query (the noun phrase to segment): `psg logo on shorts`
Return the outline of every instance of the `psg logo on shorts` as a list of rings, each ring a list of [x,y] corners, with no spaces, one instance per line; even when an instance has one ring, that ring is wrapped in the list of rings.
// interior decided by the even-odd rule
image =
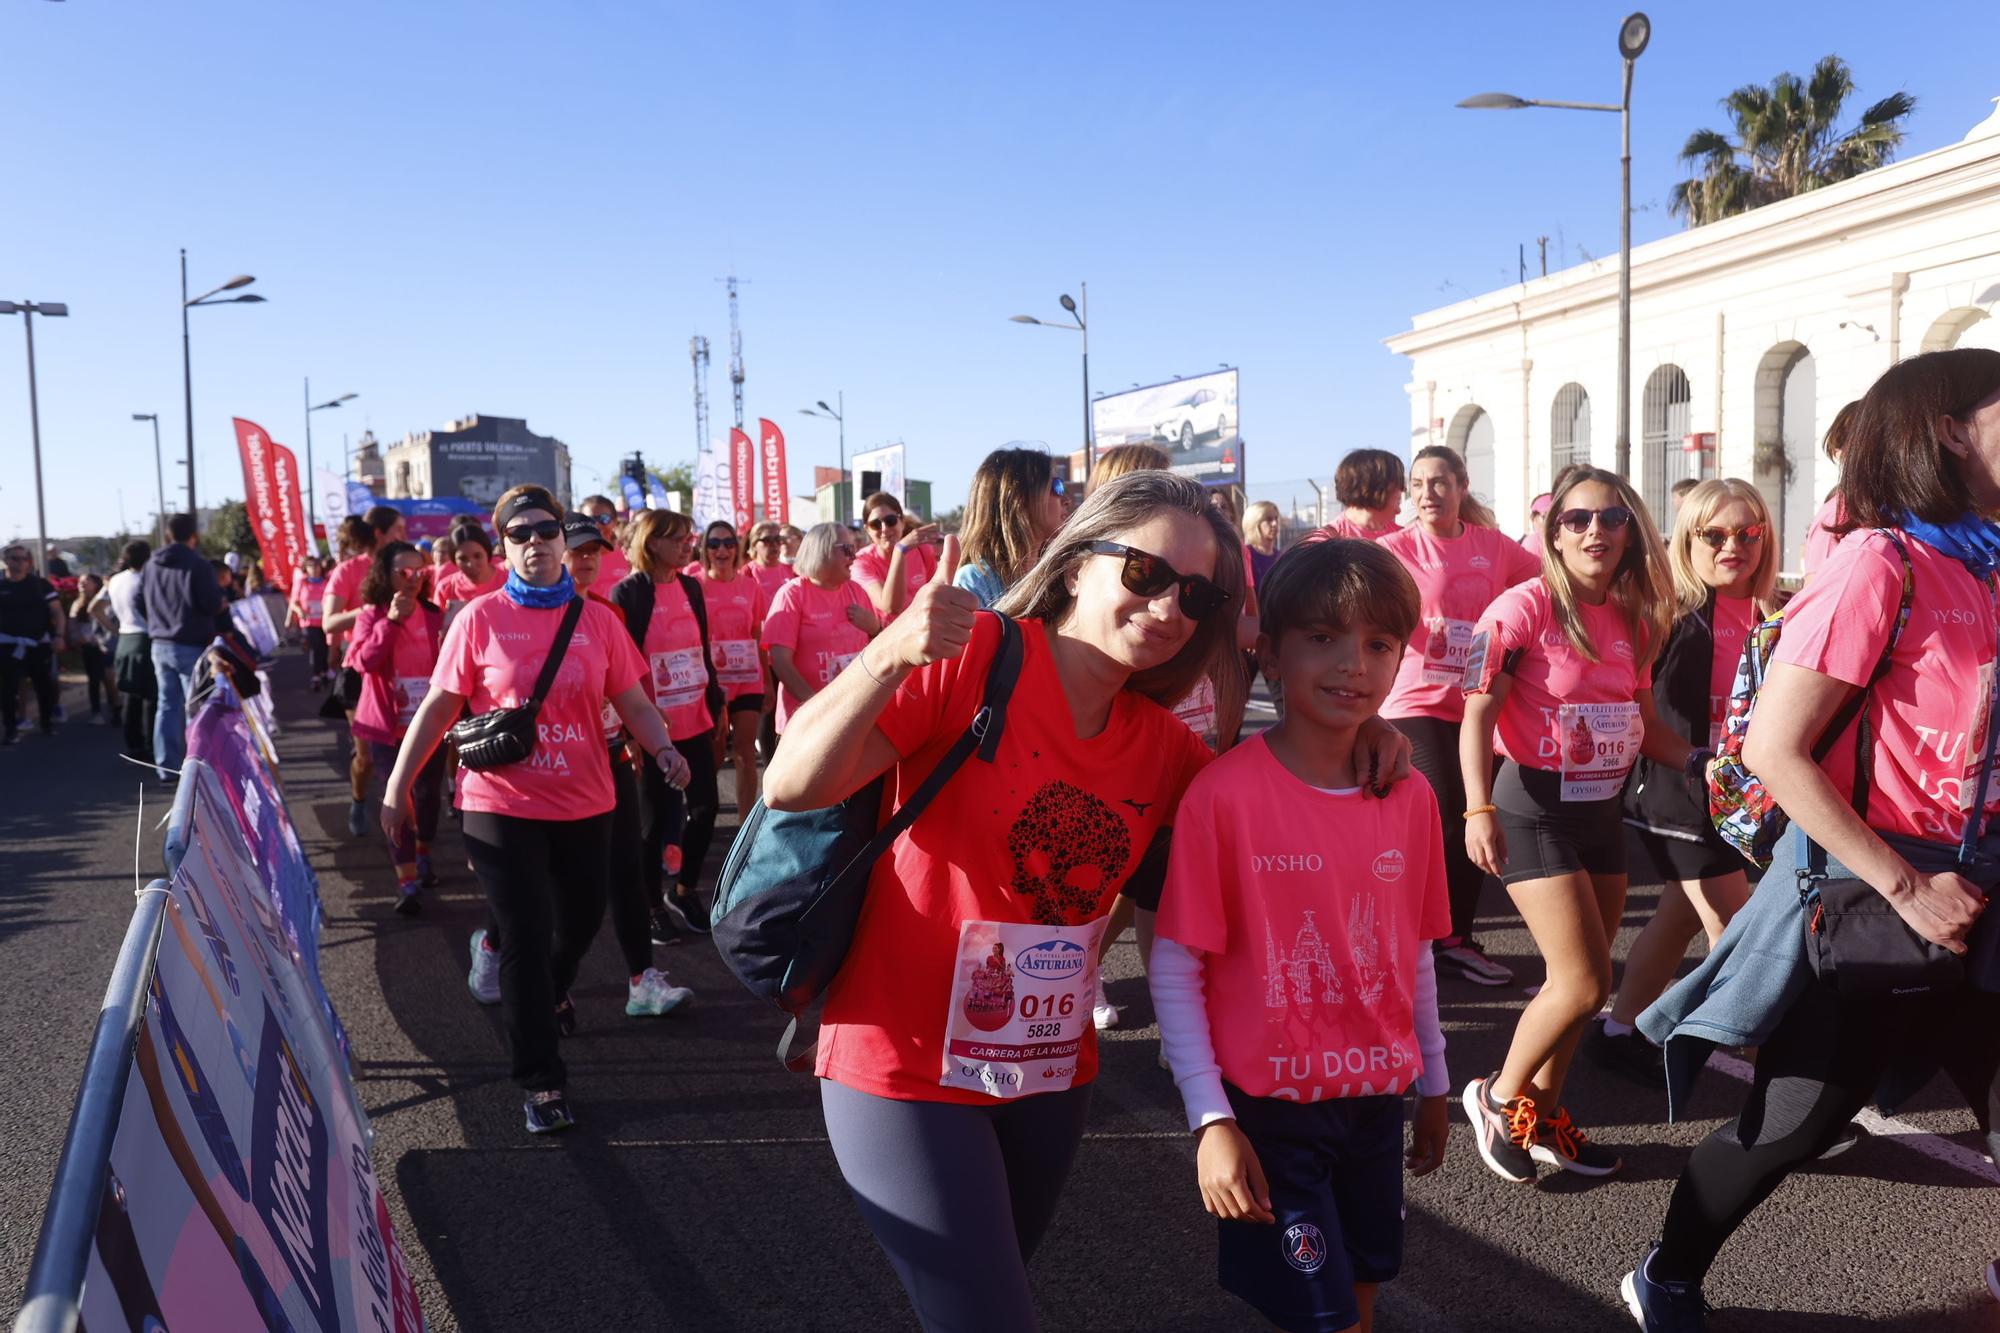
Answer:
[[[1300,1222],[1286,1228],[1282,1237],[1282,1249],[1288,1265],[1303,1273],[1314,1273],[1322,1267],[1327,1256],[1327,1246],[1321,1231],[1312,1223]]]

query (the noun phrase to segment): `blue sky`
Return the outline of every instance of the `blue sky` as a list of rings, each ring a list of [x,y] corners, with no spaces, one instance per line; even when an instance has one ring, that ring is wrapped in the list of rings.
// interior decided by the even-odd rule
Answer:
[[[591,488],[631,449],[666,463],[694,454],[688,336],[710,337],[714,421],[728,421],[726,272],[742,274],[748,410],[785,426],[795,481],[836,458],[834,429],[796,410],[845,390],[850,451],[901,438],[943,507],[958,501],[980,456],[1012,439],[1075,447],[1081,416],[1076,337],[1007,323],[1014,312],[1059,318],[1056,296],[1089,281],[1094,389],[1238,365],[1251,481],[1326,475],[1346,449],[1407,441],[1406,364],[1379,345],[1418,311],[1514,280],[1516,244],[1559,236],[1569,262],[1617,249],[1617,120],[1609,115],[1454,110],[1473,91],[1615,102],[1619,5],[993,5],[585,3],[120,4],[10,0],[0,12],[8,203],[0,212],[0,297],[69,302],[72,319],[36,322],[49,528],[54,536],[107,531],[153,512],[151,437],[130,413],[158,411],[171,454],[182,440],[177,248],[187,246],[196,291],[247,271],[270,302],[193,313],[197,458],[203,503],[243,493],[227,422],[242,414],[301,448],[301,380],[358,400],[314,419],[316,453],[369,426],[385,440],[474,411],[522,417],[573,446],[578,487]],[[1855,66],[1861,104],[1901,87],[1920,97],[1905,155],[1958,140],[1999,94],[1990,3],[1832,4],[1660,3],[1635,90],[1635,240],[1666,235],[1677,148],[1729,89],[1839,52]],[[0,535],[34,531],[25,380],[18,319],[0,320]]]

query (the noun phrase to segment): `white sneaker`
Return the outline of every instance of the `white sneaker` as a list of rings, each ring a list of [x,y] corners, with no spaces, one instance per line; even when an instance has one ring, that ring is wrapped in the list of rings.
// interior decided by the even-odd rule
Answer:
[[[636,980],[628,983],[627,1016],[655,1016],[669,1014],[691,1002],[695,993],[689,988],[673,984],[660,969],[649,967]]]
[[[1120,1009],[1108,1002],[1101,978],[1097,984],[1096,996],[1092,1013],[1094,1025],[1099,1032],[1116,1028],[1120,1021],[1121,1013]]]
[[[499,956],[497,951],[486,948],[487,931],[483,928],[474,931],[471,939],[471,966],[467,981],[468,989],[477,1002],[483,1005],[499,1004],[501,997],[499,974]]]

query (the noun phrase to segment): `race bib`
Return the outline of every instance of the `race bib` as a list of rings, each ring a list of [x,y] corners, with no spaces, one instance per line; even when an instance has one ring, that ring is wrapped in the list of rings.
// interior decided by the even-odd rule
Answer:
[[[700,701],[706,684],[706,676],[700,646],[693,646],[654,653],[650,657],[656,706],[663,710],[687,707]]]
[[[853,653],[844,653],[822,654],[822,664],[819,683],[823,688],[839,675],[860,655],[858,651]]]
[[[1980,666],[1978,681],[1978,702],[1973,715],[1973,725],[1961,747],[1965,760],[1957,806],[1960,811],[1970,811],[1977,800],[1982,757],[1980,752],[1989,724],[1989,713],[1993,696],[1995,663],[1989,662]],[[2000,793],[2000,762],[1996,762],[1993,775],[1988,782],[1988,806],[1995,804],[1995,796]],[[2000,757],[2000,736],[1995,736],[1995,754]]]
[[[1212,680],[1204,675],[1197,684],[1174,708],[1174,715],[1197,736],[1212,747],[1216,723],[1216,693]]]
[[[1466,677],[1474,631],[1473,622],[1436,617],[1429,621],[1422,675],[1423,683],[1460,687]]]
[[[975,1090],[1001,1099],[1071,1087],[1095,998],[1099,942],[1108,918],[1073,927],[966,920],[961,926],[947,1017],[940,1086]]]
[[[714,656],[719,681],[725,685],[756,684],[761,682],[762,674],[757,644],[753,639],[719,640],[713,644]]]
[[[607,742],[615,740],[621,732],[623,725],[622,719],[613,705],[607,701],[601,707],[601,725],[603,734]]]
[[[427,694],[430,684],[429,676],[396,677],[395,686],[397,698],[397,726],[406,727],[411,724],[418,708]]]
[[[1562,704],[1557,714],[1561,767],[1560,798],[1565,801],[1598,801],[1617,795],[1638,756],[1644,731],[1638,704],[1628,703]]]

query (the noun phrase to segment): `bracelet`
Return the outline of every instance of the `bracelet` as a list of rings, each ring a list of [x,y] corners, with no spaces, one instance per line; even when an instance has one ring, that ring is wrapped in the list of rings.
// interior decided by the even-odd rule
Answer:
[[[865,652],[856,655],[856,660],[874,683],[883,688],[893,690],[899,687],[876,675],[865,659]]]
[[[1492,803],[1488,803],[1463,811],[1462,819],[1468,820],[1479,815],[1497,812],[1498,807]]]

